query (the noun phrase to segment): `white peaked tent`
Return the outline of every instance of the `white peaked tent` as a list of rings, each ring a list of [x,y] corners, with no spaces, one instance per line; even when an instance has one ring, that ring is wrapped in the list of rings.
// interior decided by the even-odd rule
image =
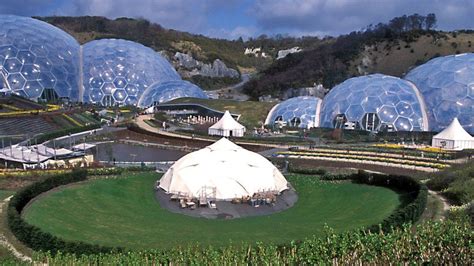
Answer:
[[[466,132],[459,122],[457,118],[455,118],[450,125],[442,131],[433,137],[432,142],[432,147],[438,147],[442,148],[455,150],[470,149],[474,149],[474,138],[470,134]]]
[[[231,136],[236,137],[241,137],[245,134],[246,128],[235,120],[232,116],[228,111],[225,111],[225,112],[221,119],[213,125],[208,129],[208,134],[211,135],[215,135],[227,137]]]
[[[261,155],[247,150],[238,146],[225,138],[223,138],[213,144],[202,149],[186,155],[178,160],[162,177],[159,182],[159,187],[172,194],[179,194],[197,198],[204,197],[203,195],[212,192],[214,197],[219,200],[229,200],[244,196],[251,196],[255,193],[260,192],[273,192],[278,193],[288,189],[288,183],[285,178],[275,166]]]

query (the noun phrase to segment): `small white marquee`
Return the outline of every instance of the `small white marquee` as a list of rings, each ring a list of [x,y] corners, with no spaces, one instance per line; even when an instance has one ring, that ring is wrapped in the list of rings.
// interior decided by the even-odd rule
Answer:
[[[246,128],[235,120],[232,116],[228,111],[225,111],[225,112],[221,119],[213,125],[208,129],[208,134],[210,135],[214,135],[228,137],[241,137],[245,134]]]
[[[432,146],[446,149],[457,150],[470,149],[474,149],[474,138],[470,134],[466,132],[459,122],[457,118],[454,118],[450,125],[442,131],[433,137],[432,142]]]

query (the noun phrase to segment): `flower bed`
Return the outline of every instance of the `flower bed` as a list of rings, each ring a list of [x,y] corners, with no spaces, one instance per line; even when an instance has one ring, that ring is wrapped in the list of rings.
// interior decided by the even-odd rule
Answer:
[[[421,161],[402,159],[383,157],[379,157],[363,155],[345,154],[341,153],[317,152],[293,151],[284,151],[282,152],[276,152],[276,156],[300,156],[311,157],[324,158],[347,159],[365,161],[373,162],[377,162],[390,163],[400,165],[406,165],[422,167],[426,167],[436,169],[442,169],[450,166],[448,164],[438,163],[434,163]]]

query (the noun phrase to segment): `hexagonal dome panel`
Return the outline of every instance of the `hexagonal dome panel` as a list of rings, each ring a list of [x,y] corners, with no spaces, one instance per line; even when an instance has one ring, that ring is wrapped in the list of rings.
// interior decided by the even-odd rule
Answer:
[[[0,15],[0,76],[4,81],[6,88],[0,88],[2,92],[17,94],[35,101],[46,96],[45,100],[54,100],[45,95],[64,98],[74,101],[79,101],[79,55],[80,47],[78,42],[71,36],[60,29],[42,21],[31,18],[8,15]],[[55,93],[44,93],[45,89],[52,90]],[[55,82],[59,80],[69,82]]]
[[[453,55],[435,58],[422,65],[415,68],[406,75],[405,79],[409,80],[415,84],[423,96],[426,103],[430,126],[430,130],[435,131],[440,131],[449,125],[456,116],[464,129],[472,134],[474,133],[474,106],[471,104],[464,104],[474,101],[474,53],[467,53],[465,54]]]
[[[410,82],[395,77],[379,74],[351,78],[336,86],[327,94],[323,101],[321,109],[321,127],[344,127],[346,123],[357,125],[360,129],[373,131],[377,131],[385,128],[404,131],[421,130],[426,131],[428,128],[428,119],[425,111],[423,107],[424,103],[422,98],[416,87]]]
[[[103,39],[89,42],[83,45],[83,71],[84,75],[83,82],[84,86],[83,101],[89,103],[96,103],[104,105],[136,105],[138,100],[144,91],[153,84],[170,81],[181,80],[180,76],[166,59],[152,49],[135,42],[117,39]],[[98,93],[97,89],[102,92]]]
[[[207,95],[197,86],[187,81],[181,80],[176,81],[172,81],[160,83],[155,84],[149,87],[141,96],[138,102],[138,106],[144,108],[161,103],[167,102],[177,98],[189,97],[207,99]]]
[[[304,128],[315,127],[319,126],[319,111],[321,106],[322,100],[316,97],[308,96],[299,96],[284,101],[276,105],[272,108],[267,116],[265,123],[267,125],[273,125],[279,121],[286,122],[286,124],[290,126]]]

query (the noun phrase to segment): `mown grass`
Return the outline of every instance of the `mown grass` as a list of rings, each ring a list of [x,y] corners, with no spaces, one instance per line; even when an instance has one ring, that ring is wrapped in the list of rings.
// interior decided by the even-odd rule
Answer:
[[[292,175],[288,178],[298,192],[299,199],[295,206],[285,211],[271,215],[230,220],[211,220],[203,218],[195,218],[173,213],[161,208],[154,196],[153,185],[159,177],[154,173],[142,173],[121,178],[96,180],[74,185],[51,193],[37,200],[25,211],[24,216],[29,223],[40,227],[44,230],[68,240],[80,240],[110,246],[122,246],[134,249],[163,248],[199,243],[203,245],[225,245],[231,243],[253,243],[259,241],[267,243],[281,243],[321,235],[325,224],[340,232],[374,224],[383,220],[401,204],[400,194],[385,188],[342,182],[337,183],[318,181],[313,177]]]

